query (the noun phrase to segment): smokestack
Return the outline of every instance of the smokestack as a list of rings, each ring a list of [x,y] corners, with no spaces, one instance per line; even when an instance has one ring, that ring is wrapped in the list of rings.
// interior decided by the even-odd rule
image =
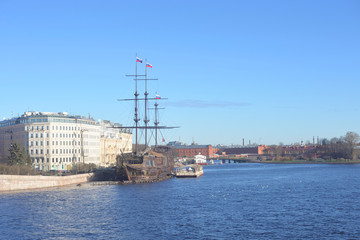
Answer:
[[[245,145],[244,141],[244,137],[242,140],[243,140],[243,147]]]

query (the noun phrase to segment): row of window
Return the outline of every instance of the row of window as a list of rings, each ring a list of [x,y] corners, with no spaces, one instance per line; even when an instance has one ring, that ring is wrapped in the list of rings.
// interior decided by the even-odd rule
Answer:
[[[38,137],[43,138],[43,133],[38,134],[37,132],[35,135],[33,133],[31,133],[30,136],[30,138],[34,138],[34,137],[35,136],[35,138],[38,138]],[[49,134],[47,134],[47,137],[49,137]]]
[[[76,137],[80,138],[80,134],[76,135],[77,134],[65,134],[59,133],[61,134],[55,133],[57,134],[52,133],[52,137],[55,138],[55,137],[58,138],[58,137],[63,138],[76,138]],[[38,133],[33,134],[32,132],[29,136],[31,137],[29,138],[43,138],[43,133],[38,134]],[[49,138],[49,133],[48,134],[47,132],[46,137]]]
[[[58,122],[67,123],[71,123],[75,124],[76,123],[81,124],[85,124],[96,125],[98,124],[94,121],[81,120],[77,120],[77,121],[73,119],[61,118],[32,118],[30,119],[23,119],[18,122],[21,123],[32,123],[39,122],[37,123],[44,122]]]
[[[52,126],[52,130],[61,130],[66,131],[64,130],[74,131],[74,130],[76,131],[76,127],[77,129],[79,131],[80,131],[80,127],[66,126]]]
[[[81,144],[81,142],[79,141],[52,141],[52,146],[62,145],[67,146],[78,146],[76,145],[80,146]],[[30,146],[43,146],[43,141],[30,141]],[[46,141],[46,145],[49,146],[50,144],[50,142],[48,141]],[[85,145],[87,145],[87,142],[85,142]]]
[[[38,118],[34,119],[34,118],[31,119],[26,119],[20,121],[23,123],[28,123],[29,121],[30,120],[31,123],[38,122],[46,122],[49,120],[46,118],[42,118],[44,119]]]
[[[44,130],[44,126],[35,126],[37,127],[32,126],[31,128],[28,126],[26,127],[26,131],[30,131],[31,130],[31,131],[38,130]],[[49,126],[46,126],[46,130],[49,130]]]
[[[59,138],[57,137],[64,138],[81,138],[81,135],[79,134],[71,134],[59,133],[61,134],[56,133],[52,133],[52,138]],[[30,135],[29,133],[29,138],[42,138],[44,137],[43,133],[34,133],[36,134],[31,133]],[[83,138],[88,138],[99,139],[99,136],[95,135],[96,136],[92,135],[84,134]],[[49,133],[46,133],[46,137],[49,138]],[[121,136],[120,139],[122,139]]]
[[[80,149],[52,149],[52,154],[75,154],[79,153],[80,155],[81,151]],[[41,154],[45,154],[44,153],[43,149],[32,149],[31,148],[30,153],[32,156],[35,152],[35,155]],[[47,149],[46,152],[46,154],[49,154],[49,149]]]
[[[76,130],[80,131],[80,127],[68,126],[52,126],[52,130],[70,131],[76,131]],[[26,129],[28,131],[41,130],[45,130],[44,126],[30,126],[32,127],[27,126]],[[49,130],[49,126],[46,126],[46,130]]]
[[[69,123],[72,124],[80,124],[95,125],[95,126],[99,124],[95,121],[83,120],[75,119],[77,120],[73,119],[51,118],[32,118],[28,119],[14,119],[2,121],[0,121],[0,127],[4,127],[9,126],[20,124],[34,123],[51,122]]]
[[[72,158],[68,157],[70,158],[52,158],[51,161],[52,163],[56,163],[60,162],[58,163],[67,162],[67,163],[74,162],[81,162],[80,157],[78,158],[74,157]],[[45,159],[43,158],[32,158],[32,163],[45,163]],[[48,157],[46,160],[46,163],[49,163],[50,159]]]

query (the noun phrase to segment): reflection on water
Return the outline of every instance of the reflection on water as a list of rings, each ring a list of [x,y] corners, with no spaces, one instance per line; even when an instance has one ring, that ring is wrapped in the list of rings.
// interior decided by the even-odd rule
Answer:
[[[360,228],[358,221],[360,214],[360,165],[328,165],[324,164],[298,165],[292,164],[284,165],[262,164],[227,164],[204,167],[204,175],[197,179],[174,179],[154,184],[94,186],[90,184],[28,192],[0,194],[0,239],[7,239],[200,239],[301,239],[305,238],[318,239],[358,239]]]

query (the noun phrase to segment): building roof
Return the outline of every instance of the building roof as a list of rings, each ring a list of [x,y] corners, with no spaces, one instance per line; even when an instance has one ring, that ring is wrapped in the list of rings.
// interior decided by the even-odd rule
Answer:
[[[204,148],[208,148],[212,145],[175,145],[177,146],[173,146],[173,148],[178,149],[189,149]]]
[[[104,120],[99,122],[90,117],[86,117],[78,115],[70,115],[66,112],[44,112],[32,111],[28,111],[23,114],[19,117],[14,117],[10,119],[6,119],[0,122],[0,127],[3,127],[13,125],[29,123],[46,122],[51,121],[46,118],[59,118],[54,120],[57,122],[76,122],[85,124],[96,125],[100,125],[111,128],[112,127],[121,127],[122,125],[118,123],[114,123],[110,121]],[[128,128],[121,131],[130,133],[131,132]]]

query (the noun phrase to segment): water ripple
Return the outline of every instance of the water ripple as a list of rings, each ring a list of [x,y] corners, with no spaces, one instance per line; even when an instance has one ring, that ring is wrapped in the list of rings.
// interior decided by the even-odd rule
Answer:
[[[94,186],[86,183],[80,187],[69,187],[50,189],[32,192],[0,194],[0,239],[340,239],[358,239],[360,232],[358,221],[360,210],[358,202],[360,195],[360,182],[359,165],[326,165],[322,164],[302,165],[239,164],[222,165],[205,167],[205,174],[197,179],[172,179],[168,181],[153,184]]]

